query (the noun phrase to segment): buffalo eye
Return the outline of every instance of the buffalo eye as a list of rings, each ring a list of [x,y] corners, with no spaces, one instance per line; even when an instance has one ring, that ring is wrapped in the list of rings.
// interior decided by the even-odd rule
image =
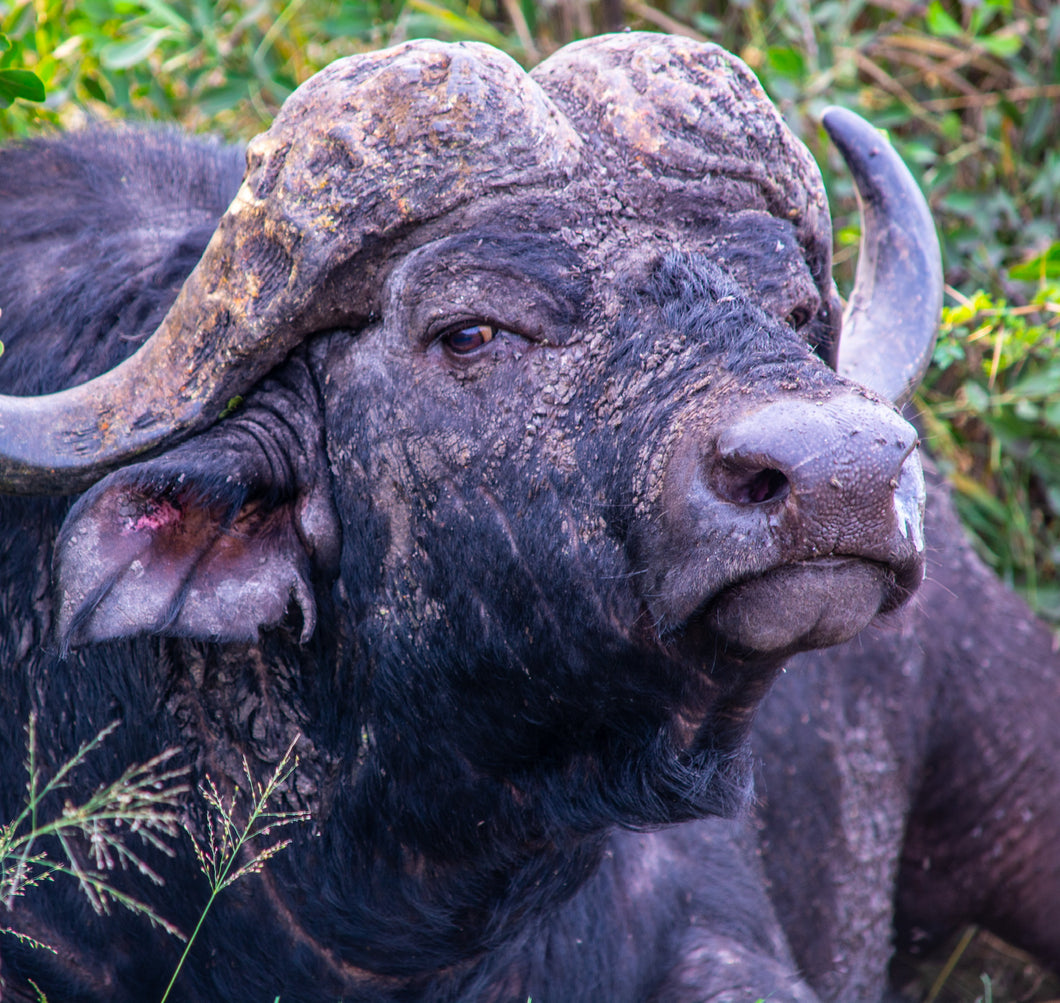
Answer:
[[[498,332],[498,328],[488,323],[479,323],[452,329],[441,335],[440,340],[449,351],[456,355],[467,355],[479,349],[494,339]]]

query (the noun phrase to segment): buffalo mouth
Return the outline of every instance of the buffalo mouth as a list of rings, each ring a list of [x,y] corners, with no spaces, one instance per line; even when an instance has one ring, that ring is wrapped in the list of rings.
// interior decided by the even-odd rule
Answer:
[[[674,633],[675,644],[690,658],[711,663],[719,657],[742,662],[782,660],[797,652],[839,644],[851,639],[883,612],[896,608],[914,591],[920,580],[919,567],[897,570],[892,566],[858,557],[833,556],[800,561],[771,568],[728,585],[707,600]]]

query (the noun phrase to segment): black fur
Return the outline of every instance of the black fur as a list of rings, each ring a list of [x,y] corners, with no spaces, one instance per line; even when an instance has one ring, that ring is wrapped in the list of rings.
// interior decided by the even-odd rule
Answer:
[[[190,1000],[701,1000],[707,998],[844,999],[881,990],[888,945],[844,956],[845,982],[828,965],[853,915],[888,926],[895,895],[901,926],[991,919],[989,906],[961,901],[939,914],[903,852],[900,838],[869,838],[883,875],[861,902],[832,895],[820,943],[811,935],[820,902],[799,872],[846,838],[842,733],[821,760],[812,741],[789,739],[814,714],[818,737],[840,727],[834,705],[880,707],[889,754],[872,760],[902,777],[888,821],[928,847],[945,786],[961,787],[965,815],[982,807],[975,793],[947,748],[929,748],[937,714],[969,720],[942,637],[931,636],[931,602],[944,604],[949,631],[982,629],[982,608],[954,566],[971,560],[954,527],[944,524],[937,544],[940,584],[911,616],[924,641],[873,633],[830,656],[801,656],[833,706],[783,681],[757,738],[767,753],[761,843],[753,821],[738,815],[749,794],[751,716],[779,669],[778,659],[749,660],[713,639],[702,672],[676,636],[659,636],[643,586],[659,519],[644,460],[672,449],[673,427],[729,419],[745,398],[772,399],[792,386],[814,400],[843,387],[784,318],[790,307],[762,252],[787,225],[739,220],[737,246],[718,239],[720,263],[694,250],[649,256],[619,282],[553,227],[487,207],[468,232],[426,243],[386,280],[381,310],[353,328],[322,331],[251,392],[239,412],[169,453],[110,475],[73,507],[60,500],[0,499],[0,669],[3,819],[19,811],[25,722],[36,713],[45,773],[113,719],[123,724],[77,777],[83,791],[173,745],[198,779],[207,773],[227,789],[241,781],[243,755],[260,780],[298,734],[301,765],[282,805],[313,808],[313,823],[284,831],[293,841],[266,869],[224,890],[195,945],[175,997]],[[34,393],[85,380],[132,352],[163,316],[240,181],[239,152],[163,134],[95,131],[0,153],[0,189],[13,199],[0,242],[0,378],[5,392]],[[98,918],[73,884],[59,882],[21,901],[9,923],[59,947],[55,957],[3,936],[1,973],[7,998],[33,998],[29,978],[53,999],[158,999],[181,945],[125,912]],[[140,503],[172,507],[175,546],[194,534],[199,547],[160,610],[148,609],[125,565],[101,549],[80,602],[61,616],[48,567],[68,564],[73,528],[131,511],[115,540],[135,538]],[[267,561],[281,555],[313,600],[251,622],[253,638],[196,632],[191,597],[217,547],[243,532]],[[166,884],[161,891],[134,872],[117,876],[123,886],[189,932],[208,896],[188,844],[173,858],[147,852]],[[452,358],[418,303],[472,298],[468,276],[487,291],[497,336],[475,362]],[[1009,911],[1003,927],[1055,960],[1060,934]],[[91,644],[127,606],[155,634]],[[921,650],[916,687],[865,673]],[[1038,653],[1044,634],[1008,596],[1004,601]],[[1043,784],[1054,780],[1028,738],[1022,749]],[[978,685],[999,672],[1001,651],[978,667]],[[203,832],[205,807],[190,799],[188,827]],[[1027,842],[1049,837],[1057,823],[1048,811]],[[965,881],[983,865],[971,850],[959,861]],[[578,363],[573,375],[552,361],[565,352]],[[825,858],[820,880],[842,884]],[[964,607],[939,595],[964,591]]]

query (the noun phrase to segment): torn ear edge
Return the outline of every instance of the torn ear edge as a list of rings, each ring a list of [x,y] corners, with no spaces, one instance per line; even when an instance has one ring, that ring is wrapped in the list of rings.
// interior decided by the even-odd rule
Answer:
[[[292,604],[301,611],[300,642],[308,641],[316,625],[313,577],[334,575],[338,550],[338,524],[329,494],[319,483],[300,488],[292,497],[280,497],[240,480],[238,474],[204,475],[173,469],[165,457],[116,471],[89,490],[69,513],[56,544],[55,565],[61,600],[58,629],[61,648],[144,633],[222,641],[254,641],[261,630],[287,621]]]

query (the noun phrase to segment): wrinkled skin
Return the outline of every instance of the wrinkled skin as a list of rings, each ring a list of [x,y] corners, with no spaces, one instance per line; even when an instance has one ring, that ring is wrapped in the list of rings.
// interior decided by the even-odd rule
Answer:
[[[123,724],[78,779],[84,790],[169,746],[226,789],[241,782],[243,755],[262,779],[296,737],[300,766],[282,804],[311,810],[313,823],[287,830],[293,845],[218,898],[178,985],[177,999],[552,1000],[871,999],[883,990],[893,900],[899,932],[943,931],[973,917],[1054,960],[1060,935],[1046,915],[1056,869],[1009,901],[991,852],[1008,829],[1004,815],[966,841],[945,838],[959,819],[987,818],[1000,788],[1020,812],[1057,781],[1046,725],[1058,698],[1044,668],[1046,635],[971,559],[954,525],[943,525],[922,600],[895,612],[921,580],[920,533],[894,499],[916,496],[915,436],[886,403],[831,371],[838,305],[828,273],[827,209],[798,147],[770,174],[697,182],[657,167],[667,115],[624,118],[629,74],[603,59],[599,79],[564,72],[563,53],[536,74],[573,125],[530,103],[557,141],[545,161],[529,146],[511,174],[502,148],[471,199],[463,173],[426,175],[393,223],[387,196],[353,207],[379,222],[370,258],[332,258],[350,237],[340,200],[300,244],[283,227],[314,209],[306,176],[275,164],[324,163],[328,197],[356,174],[351,164],[284,148],[282,127],[255,142],[238,211],[205,246],[241,175],[232,155],[171,139],[89,135],[0,158],[20,246],[0,240],[4,390],[32,394],[80,382],[108,368],[158,326],[195,262],[245,249],[246,233],[278,234],[310,286],[282,285],[280,251],[251,247],[253,269],[233,274],[232,308],[253,324],[288,313],[313,331],[221,422],[145,460],[118,469],[74,501],[4,498],[0,550],[12,577],[0,594],[4,762],[22,761],[25,720],[38,715],[42,762],[51,768],[112,719]],[[55,957],[3,940],[4,999],[35,999],[30,977],[53,999],[157,999],[180,952],[178,941],[125,914],[96,918],[71,882],[17,907],[9,924],[60,949]],[[207,898],[187,843],[173,859],[147,854],[167,883],[162,892],[132,872],[118,880],[188,932]],[[796,652],[846,641],[882,612],[889,620],[829,654],[799,655],[764,708],[753,742],[763,771],[755,825],[738,814],[749,794],[751,720],[784,662]],[[1016,873],[1037,848],[1055,845],[1056,820],[1043,808],[1003,850]],[[988,600],[1026,628],[1014,666],[989,625]],[[587,123],[578,89],[615,91],[617,117]],[[969,680],[956,678],[952,638],[984,636]],[[639,187],[605,166],[618,152],[661,177]],[[755,87],[738,67],[721,131],[748,114],[739,87]],[[787,453],[805,438],[827,445],[827,467]],[[313,91],[287,108],[287,125],[312,122]],[[0,786],[4,819],[17,813],[23,786]],[[230,318],[204,292],[203,324]],[[203,832],[203,806],[189,801],[188,826]],[[942,852],[950,883],[922,865]],[[239,213],[261,220],[260,230],[239,230]],[[680,107],[681,83],[657,107]],[[156,223],[187,206],[171,230]],[[973,729],[991,707],[990,734]],[[876,446],[849,446],[866,429]]]

